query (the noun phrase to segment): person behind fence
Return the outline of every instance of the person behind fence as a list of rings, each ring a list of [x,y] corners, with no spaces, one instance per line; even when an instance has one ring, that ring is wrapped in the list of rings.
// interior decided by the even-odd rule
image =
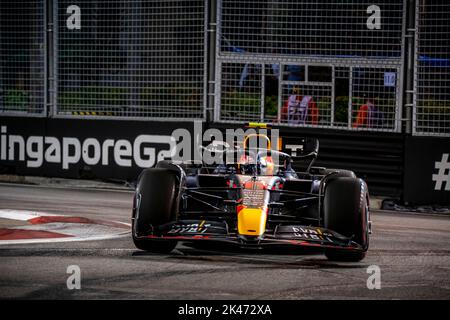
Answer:
[[[308,95],[302,96],[300,88],[296,85],[293,89],[291,94],[283,107],[281,114],[281,121],[296,124],[311,124],[315,125],[318,124],[318,119],[319,117],[317,105],[312,96]]]
[[[382,127],[383,123],[383,114],[375,104],[374,99],[368,98],[365,104],[361,105],[358,110],[355,121],[353,123],[353,128],[377,128]]]

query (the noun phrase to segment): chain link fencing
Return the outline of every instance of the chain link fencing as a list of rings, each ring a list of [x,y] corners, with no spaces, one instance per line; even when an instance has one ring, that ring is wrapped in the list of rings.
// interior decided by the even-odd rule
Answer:
[[[45,84],[46,72],[46,44],[45,11],[44,1],[40,0],[13,1],[8,0],[1,0],[0,6],[0,115],[46,116],[46,88]]]
[[[1,0],[0,5],[0,115],[10,115],[158,120],[181,120],[206,119],[207,108],[214,108],[214,120],[220,122],[264,121],[281,125],[395,132],[402,132],[405,121],[412,123],[412,134],[450,136],[450,6],[446,0],[380,0],[376,4],[363,0],[296,1],[292,0],[217,0],[217,12],[208,12],[208,0],[165,1],[123,0],[25,0],[21,1]],[[411,2],[415,11],[415,49],[413,74],[404,70],[407,10]],[[207,106],[208,60],[215,61],[215,78],[214,105]],[[403,105],[404,78],[413,79],[412,120]],[[208,43],[208,29],[216,29],[216,43]],[[217,14],[217,26],[208,24],[208,16]],[[216,55],[207,55],[212,45]]]
[[[448,1],[442,0],[416,0],[416,30],[415,79],[414,83],[415,101],[413,111],[413,133],[419,135],[429,135],[450,136],[450,17],[450,5]]]
[[[401,131],[402,104],[403,37],[405,26],[405,4],[404,0],[390,1],[381,1],[375,6],[368,1],[277,1],[273,0],[255,1],[219,0],[217,51],[218,66],[216,80],[221,83],[216,88],[218,96],[216,100],[216,120],[223,122],[241,122],[245,120],[258,120],[292,126],[330,127],[347,129],[389,131],[396,132]],[[375,19],[379,12],[380,20]]]
[[[55,116],[73,116],[116,117],[143,119],[203,119],[205,108],[206,46],[205,25],[206,15],[205,0],[195,1],[92,0],[57,0],[56,19],[58,23],[56,49],[57,90]],[[68,20],[70,16],[68,8],[74,5],[79,6],[81,19],[79,28],[70,28]]]

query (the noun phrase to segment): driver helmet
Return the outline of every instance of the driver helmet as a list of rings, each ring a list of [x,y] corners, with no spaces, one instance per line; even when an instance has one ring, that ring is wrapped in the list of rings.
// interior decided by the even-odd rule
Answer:
[[[260,171],[262,175],[272,175],[274,174],[275,164],[271,156],[263,156],[262,158],[261,156],[259,163]]]
[[[252,169],[255,165],[255,161],[253,157],[250,155],[245,154],[241,155],[237,163],[239,165],[241,174],[250,174],[252,173]]]

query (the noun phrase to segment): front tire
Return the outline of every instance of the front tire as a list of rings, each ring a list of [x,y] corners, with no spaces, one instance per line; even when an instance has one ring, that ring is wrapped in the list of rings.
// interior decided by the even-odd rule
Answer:
[[[339,177],[329,182],[325,187],[324,204],[324,218],[325,228],[335,231],[347,237],[353,237],[351,239],[362,246],[362,251],[351,251],[339,249],[326,249],[325,254],[328,259],[335,261],[350,261],[355,262],[360,261],[365,257],[369,244],[369,232],[368,219],[369,211],[367,186],[363,180],[352,177]]]
[[[150,234],[152,229],[166,223],[176,220],[177,179],[175,173],[171,170],[159,168],[145,169],[140,176],[136,190],[133,209],[132,232],[133,242],[138,249],[156,253],[170,253],[176,246],[178,241],[172,240],[141,238],[138,237]]]

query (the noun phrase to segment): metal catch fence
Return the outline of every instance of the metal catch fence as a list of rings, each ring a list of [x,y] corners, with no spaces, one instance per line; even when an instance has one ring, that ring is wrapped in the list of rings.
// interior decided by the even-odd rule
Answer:
[[[207,119],[207,111],[214,109],[212,121],[225,122],[265,121],[287,126],[297,126],[397,132],[410,130],[405,124],[412,124],[412,134],[450,136],[450,5],[447,0],[379,0],[376,4],[368,0],[301,0],[182,0],[152,1],[136,0],[1,0],[0,8],[0,115],[159,120],[178,120]],[[414,54],[411,60],[406,44],[410,35],[414,35]],[[414,98],[403,107],[403,96],[411,93]],[[413,65],[412,72],[404,67],[405,58]],[[208,33],[217,35],[215,43],[209,41]],[[211,16],[218,22],[209,24]]]
[[[413,111],[413,133],[419,135],[431,135],[450,136],[450,18],[450,5],[448,1],[442,0],[416,0],[416,30],[415,79],[414,83],[415,101]]]
[[[24,1],[2,0],[0,6],[0,114],[35,116],[46,116],[46,88],[45,84],[46,72],[46,40],[45,11],[44,0],[28,0]]]
[[[314,126],[361,130],[401,131],[402,103],[403,47],[405,24],[405,0],[382,1],[374,5],[368,1],[277,1],[273,0],[255,1],[219,0],[216,82],[216,120],[224,122],[239,122],[245,120],[260,120],[292,126]]]
[[[57,4],[56,17],[58,24],[55,54],[57,89],[55,115],[60,116],[87,116],[120,117],[142,119],[204,119],[205,102],[206,52],[205,22],[206,16],[205,0],[194,1],[90,0],[58,0]],[[74,23],[70,25],[69,17],[75,13],[78,7],[81,13],[79,26]]]

